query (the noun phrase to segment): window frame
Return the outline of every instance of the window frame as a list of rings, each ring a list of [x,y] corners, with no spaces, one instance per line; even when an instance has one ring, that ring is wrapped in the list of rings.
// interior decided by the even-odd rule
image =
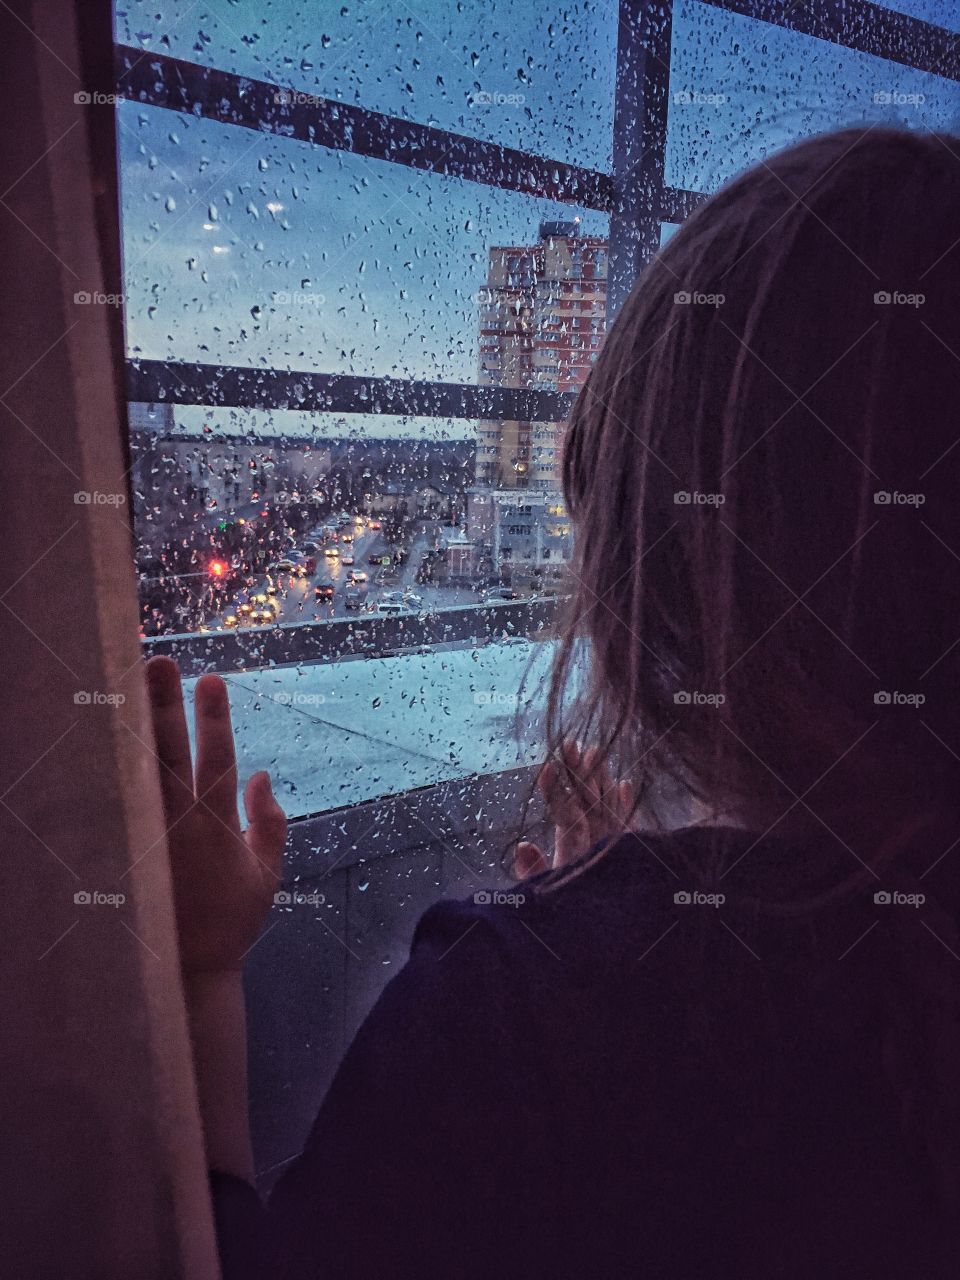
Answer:
[[[119,43],[115,45],[116,96],[139,104],[183,112],[281,138],[288,138],[526,195],[589,208],[609,214],[606,316],[609,325],[643,267],[661,247],[662,224],[681,224],[709,194],[672,186],[665,182],[674,0],[619,0],[611,169],[587,168],[256,79]],[[435,381],[130,358],[126,362],[127,397],[132,401],[265,410],[288,407],[290,382],[298,383],[297,407],[307,411],[454,418],[478,421],[564,422],[576,393]],[[255,646],[264,662],[318,661],[501,632],[504,626],[548,626],[543,605],[520,602],[494,608],[472,605],[433,617],[384,618],[359,628],[353,619],[283,624],[255,642],[251,632],[145,637],[147,653],[172,653],[190,673],[212,667],[228,671],[248,664]],[[866,0],[803,7],[790,0],[694,0],[703,5],[960,82],[960,34]]]

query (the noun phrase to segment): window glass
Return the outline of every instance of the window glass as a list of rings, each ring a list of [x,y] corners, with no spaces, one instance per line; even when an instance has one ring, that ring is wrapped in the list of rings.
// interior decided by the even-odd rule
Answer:
[[[954,129],[960,119],[960,89],[955,82],[690,0],[680,0],[674,8],[666,179],[671,186],[710,192],[735,173],[794,140],[845,125],[876,121],[897,125],[933,129]]]
[[[960,9],[955,0],[897,0],[893,3],[877,1],[879,7],[888,8],[919,19],[951,31],[960,31]]]
[[[116,12],[117,39],[125,44],[274,83],[307,94],[338,100],[589,168],[610,168],[618,0],[416,0],[396,6],[383,0],[320,0],[306,7],[295,0],[233,0],[198,6],[193,0],[129,0]]]
[[[561,267],[570,278],[593,280],[606,266],[576,258],[575,237],[606,237],[607,216],[397,164],[124,102],[119,108],[128,344],[131,355],[155,359],[464,382],[499,382],[490,361],[478,360],[478,323],[498,307],[506,289],[521,290]],[[561,236],[543,236],[542,227],[566,227],[571,249],[559,264]],[[498,273],[494,291],[487,291],[491,269]],[[550,259],[538,273],[534,255]]]

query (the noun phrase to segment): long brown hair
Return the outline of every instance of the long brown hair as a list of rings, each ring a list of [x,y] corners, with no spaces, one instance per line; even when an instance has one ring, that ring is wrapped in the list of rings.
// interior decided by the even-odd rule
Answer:
[[[576,530],[572,599],[556,655],[547,717],[550,757],[565,769],[564,741],[595,745],[597,764],[635,783],[640,804],[665,781],[757,832],[839,842],[852,856],[838,858],[837,893],[881,888],[883,871],[926,824],[932,860],[960,830],[960,145],[954,137],[874,127],[827,134],[777,153],[730,183],[695,212],[642,274],[616,320],[568,424],[563,487]],[[888,1058],[909,1125],[921,1129],[948,1196],[956,1196],[960,1115],[949,1076],[958,1065],[957,983],[939,975],[893,1001]],[[905,972],[930,968],[919,949],[938,945],[901,911],[898,918]],[[956,946],[952,920],[943,912],[926,919],[944,946]]]
[[[876,128],[841,131],[783,150],[730,183],[690,218],[639,279],[615,323],[570,419],[562,481],[576,529],[573,598],[555,662],[548,718],[551,749],[571,737],[600,746],[603,760],[639,783],[675,776],[691,792],[767,826],[799,795],[859,836],[920,805],[960,809],[960,642],[960,245],[960,142],[952,137]],[[810,826],[809,810],[797,804],[789,825]]]

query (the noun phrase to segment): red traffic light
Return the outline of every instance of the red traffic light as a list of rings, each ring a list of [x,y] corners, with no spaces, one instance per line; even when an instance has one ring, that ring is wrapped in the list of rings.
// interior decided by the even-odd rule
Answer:
[[[211,577],[218,579],[223,578],[226,574],[227,570],[227,566],[225,562],[221,560],[213,560],[208,565],[208,572]]]

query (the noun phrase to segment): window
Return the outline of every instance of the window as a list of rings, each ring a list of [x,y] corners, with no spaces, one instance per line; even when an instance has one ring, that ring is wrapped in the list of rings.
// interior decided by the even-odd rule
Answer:
[[[935,0],[817,5],[681,0],[653,7],[600,0],[485,0],[457,5],[322,0],[307,11],[287,0],[267,9],[249,0],[197,11],[188,0],[133,1],[117,7],[118,93],[131,444],[145,648],[177,655],[191,680],[207,669],[224,671],[231,685],[243,774],[268,767],[293,825],[293,871],[325,896],[324,910],[286,921],[262,942],[261,965],[285,945],[311,949],[317,983],[341,989],[340,1044],[402,956],[415,915],[440,893],[471,893],[496,875],[505,835],[538,752],[536,720],[551,649],[545,633],[555,606],[540,589],[570,559],[573,535],[556,484],[564,419],[598,352],[602,334],[644,263],[718,183],[775,147],[839,123],[878,119],[942,128],[960,120],[956,5]],[[295,1025],[312,1046],[334,1035],[327,1026],[304,1030],[294,1004],[252,1035],[284,1046],[284,1063],[254,1052],[254,1091],[294,1090]],[[284,1160],[301,1138],[274,1135],[266,1154]],[[529,711],[515,736],[517,704]]]

